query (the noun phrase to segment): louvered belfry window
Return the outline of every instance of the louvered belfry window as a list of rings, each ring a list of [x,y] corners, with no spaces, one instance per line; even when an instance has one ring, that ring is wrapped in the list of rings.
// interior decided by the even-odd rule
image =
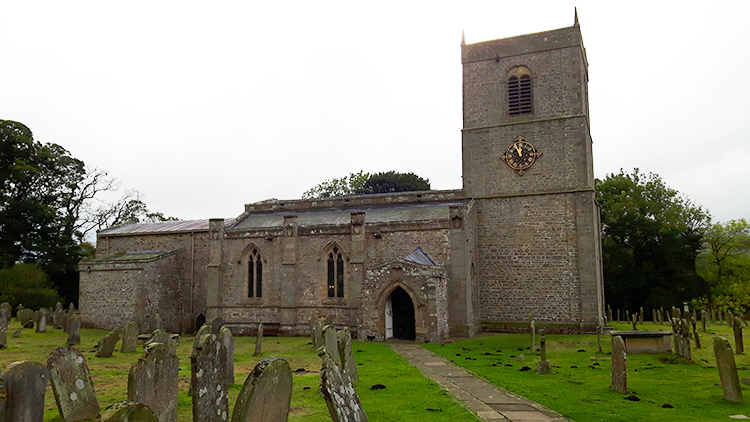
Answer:
[[[516,116],[526,114],[530,114],[533,112],[532,105],[532,90],[531,77],[528,75],[523,75],[519,77],[515,76],[511,76],[508,80],[508,92],[509,114],[511,116]]]

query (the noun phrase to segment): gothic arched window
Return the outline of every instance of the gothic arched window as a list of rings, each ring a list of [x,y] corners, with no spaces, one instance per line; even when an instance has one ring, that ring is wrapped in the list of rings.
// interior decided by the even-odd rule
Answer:
[[[508,82],[508,111],[510,116],[515,116],[533,113],[532,81],[529,69],[524,66],[520,66],[512,69],[509,73]]]
[[[255,297],[259,298],[262,297],[262,280],[263,268],[261,256],[257,249],[254,248],[248,258],[247,265],[248,283],[247,296],[251,298]]]
[[[331,251],[328,253],[327,262],[327,276],[328,298],[344,298],[344,260],[341,252],[338,247],[333,247]]]

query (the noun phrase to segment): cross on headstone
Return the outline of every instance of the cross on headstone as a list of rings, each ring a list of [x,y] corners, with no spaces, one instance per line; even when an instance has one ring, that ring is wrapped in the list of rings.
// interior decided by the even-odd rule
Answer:
[[[550,363],[547,359],[546,346],[546,338],[544,330],[540,328],[540,339],[541,359],[537,367],[536,372],[540,374],[548,374],[552,373]]]
[[[293,386],[291,369],[287,361],[279,357],[267,357],[257,364],[248,376],[237,397],[232,416],[232,422],[287,422],[289,413]]]
[[[83,355],[73,346],[61,346],[54,350],[47,359],[47,365],[50,375],[50,381],[57,405],[59,413],[64,421],[72,421],[87,420],[96,416],[100,410],[99,403],[96,396],[94,386],[87,363]]]
[[[179,358],[168,345],[158,342],[153,342],[146,346],[141,357],[131,366],[128,378],[128,385],[127,394],[128,400],[143,403],[149,406],[160,422],[177,422],[177,416],[179,371]]]

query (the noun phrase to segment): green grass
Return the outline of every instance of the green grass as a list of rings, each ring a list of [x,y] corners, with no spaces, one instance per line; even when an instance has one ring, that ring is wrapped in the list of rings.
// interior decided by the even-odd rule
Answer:
[[[598,353],[595,335],[547,335],[548,358],[555,374],[541,375],[534,372],[541,356],[530,352],[530,334],[506,334],[456,341],[449,344],[428,344],[424,346],[499,386],[544,405],[578,422],[599,421],[700,421],[729,420],[728,415],[742,414],[750,416],[750,405],[731,403],[723,399],[718,373],[713,355],[713,334],[727,337],[734,346],[734,339],[726,325],[712,325],[706,334],[699,332],[703,348],[697,350],[693,344],[693,358],[691,362],[668,354],[628,354],[628,394],[623,395],[609,389],[610,383],[610,336],[602,336],[603,353]],[[750,355],[735,356],[741,377],[750,377]],[[639,329],[668,329],[667,325],[646,324]],[[749,402],[750,387],[743,385],[743,393]],[[629,401],[624,398],[630,395],[636,395],[642,401]],[[615,323],[615,328],[621,330],[629,329],[627,325]],[[525,355],[525,361],[519,362],[512,356]],[[519,371],[524,366],[531,367],[530,371]],[[673,409],[661,408],[665,404],[673,405]]]
[[[360,379],[355,385],[370,422],[425,421],[435,422],[478,421],[475,416],[454,401],[435,383],[424,378],[421,373],[396,354],[387,344],[353,341]],[[293,388],[290,421],[301,422],[317,422],[331,419],[319,388],[320,359],[311,348],[308,337],[264,337],[262,356],[254,358],[255,337],[235,337],[235,383],[229,385],[230,410],[247,375],[262,358],[269,356],[281,356],[289,362],[293,371],[302,367],[305,372],[294,372]],[[76,347],[86,358],[102,409],[112,403],[127,399],[127,377],[131,364],[141,356],[140,347],[137,353],[123,354],[116,351],[112,358],[99,358],[95,356],[97,340],[107,334],[107,330],[81,329],[82,343]],[[33,329],[23,329],[21,338],[11,338],[12,333],[21,326],[14,319],[8,330],[8,350],[0,350],[0,368],[19,360],[33,360],[46,364],[48,354],[66,342],[67,335],[60,330],[51,329],[46,333],[35,333]],[[183,337],[177,349],[180,362],[178,421],[192,421],[192,407],[188,389],[190,374],[190,354],[192,350],[193,337]],[[48,384],[45,406],[45,421],[61,421],[51,388]],[[381,390],[369,390],[373,384],[383,384],[388,388]]]

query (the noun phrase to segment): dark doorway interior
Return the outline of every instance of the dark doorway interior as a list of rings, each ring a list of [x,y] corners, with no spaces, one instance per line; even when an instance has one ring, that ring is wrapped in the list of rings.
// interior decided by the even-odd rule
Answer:
[[[205,324],[206,320],[205,316],[202,313],[198,315],[196,319],[196,324],[195,328],[196,332]]]
[[[398,339],[411,340],[415,340],[415,321],[414,306],[410,296],[401,288],[397,287],[391,294],[393,318],[393,336]]]

